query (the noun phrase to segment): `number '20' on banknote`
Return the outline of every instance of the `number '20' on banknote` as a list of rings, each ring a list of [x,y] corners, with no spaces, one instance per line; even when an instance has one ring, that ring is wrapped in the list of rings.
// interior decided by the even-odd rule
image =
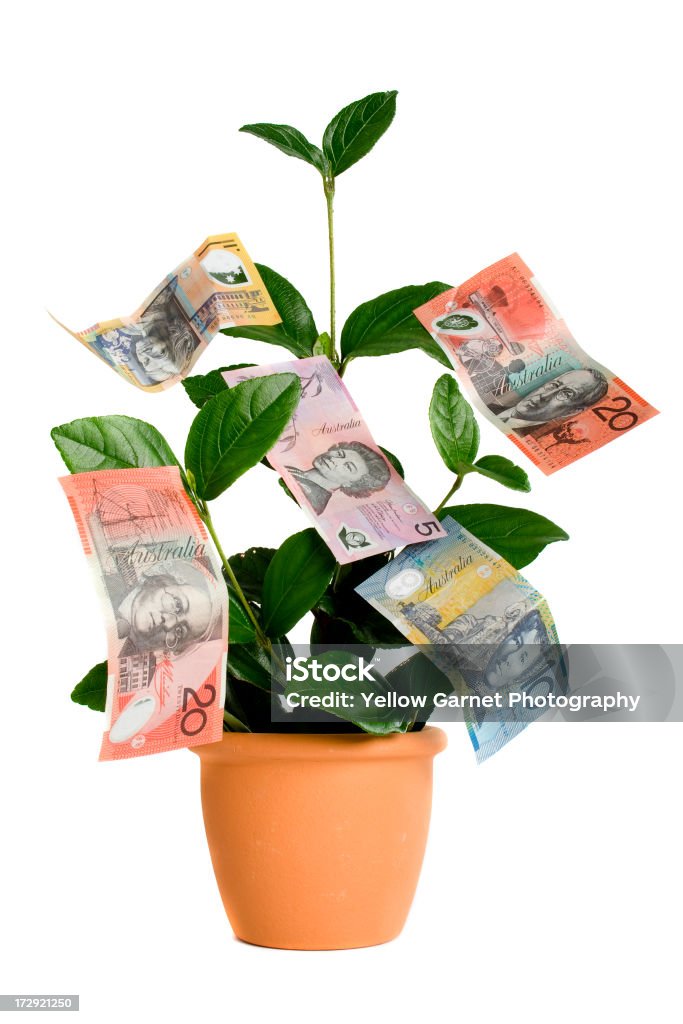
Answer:
[[[216,556],[208,543],[204,527],[184,490],[177,467],[162,467],[96,471],[61,478],[97,588],[105,617],[108,645],[108,676],[105,730],[99,759],[121,759],[217,741],[222,735],[228,629],[227,593]]]
[[[658,411],[615,375],[581,349],[528,267],[516,253],[480,272],[459,287],[448,290],[415,311],[416,316],[446,352],[460,378],[483,414],[501,429],[544,473],[550,474],[602,446],[656,415]]]
[[[414,645],[426,645],[423,649],[458,689],[464,684],[467,692],[477,695],[505,694],[514,689],[535,695],[548,693],[566,685],[566,672],[552,615],[543,596],[511,565],[448,516],[442,522],[448,536],[420,546],[411,545],[356,588],[358,593],[397,627]],[[530,721],[530,716],[482,711],[469,717],[466,725],[479,762],[485,760],[522,731]]]
[[[375,442],[357,406],[330,361],[323,355],[283,363],[236,369],[223,374],[229,387],[248,379],[286,372],[297,374],[301,381],[301,398],[295,414],[276,445],[267,456],[269,462],[279,473],[339,562],[345,563],[445,534],[434,515],[406,484]]]
[[[130,316],[99,323],[80,333],[65,329],[131,383],[147,391],[166,389],[185,377],[217,332],[224,327],[239,325],[271,325],[279,323],[281,319],[259,273],[236,234],[210,237],[186,260],[163,280],[135,313]]]

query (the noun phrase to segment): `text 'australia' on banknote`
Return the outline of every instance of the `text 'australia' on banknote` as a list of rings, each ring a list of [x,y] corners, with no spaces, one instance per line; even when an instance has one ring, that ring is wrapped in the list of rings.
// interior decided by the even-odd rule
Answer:
[[[227,594],[218,560],[208,544],[204,528],[182,485],[178,467],[162,467],[96,471],[72,475],[60,480],[69,501],[104,610],[108,643],[107,721],[99,759],[119,759],[219,741],[222,733],[228,627]]]
[[[447,291],[415,311],[416,316],[444,350],[479,408],[546,474],[550,474],[602,446],[656,415],[658,411],[616,376],[581,349],[522,259],[515,253],[484,270],[459,287]]]
[[[357,587],[357,592],[395,625],[415,645],[428,645],[424,650],[456,685],[463,680],[469,692],[481,695],[517,689],[538,696],[555,690],[566,681],[555,625],[545,599],[515,568],[448,516],[442,522],[448,536],[423,545],[407,547],[389,563]],[[525,728],[530,718],[494,720],[495,715],[484,712],[468,719],[467,726],[479,762],[485,760]]]
[[[70,333],[133,384],[147,391],[166,389],[185,377],[220,328],[238,325],[273,325],[282,321],[257,270],[236,234],[210,236],[192,256],[171,272],[131,316],[99,323],[84,331]]]
[[[280,474],[302,508],[310,514],[312,521],[339,563],[347,563],[432,537],[443,536],[444,532],[433,514],[408,487],[377,445],[349,392],[326,356],[315,356],[279,364],[238,369],[222,374],[230,387],[247,379],[285,372],[296,373],[301,378],[301,398],[295,414],[276,445],[267,456],[269,462]]]

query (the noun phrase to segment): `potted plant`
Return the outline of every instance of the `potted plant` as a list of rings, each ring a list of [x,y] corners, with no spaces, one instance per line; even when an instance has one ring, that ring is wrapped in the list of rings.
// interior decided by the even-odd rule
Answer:
[[[355,587],[394,557],[391,549],[341,565],[314,528],[303,529],[277,548],[258,546],[227,556],[213,519],[213,500],[227,491],[234,480],[261,464],[290,419],[297,402],[282,398],[290,384],[262,385],[259,401],[239,404],[239,388],[229,389],[221,370],[184,379],[186,395],[200,409],[188,435],[183,466],[154,426],[128,417],[90,417],[56,427],[51,434],[71,473],[178,465],[185,490],[219,557],[231,612],[222,741],[193,747],[201,760],[202,797],[207,836],[218,883],[233,929],[240,938],[260,945],[304,949],[345,948],[387,942],[401,931],[417,884],[430,820],[432,759],[445,745],[445,734],[417,716],[379,716],[331,708],[314,721],[272,721],[273,687],[283,693],[287,685],[271,668],[288,648],[287,634],[308,612],[313,615],[311,642],[320,653],[350,644],[367,649],[406,641],[395,627],[360,597]],[[443,282],[403,287],[366,302],[350,314],[338,339],[336,323],[333,203],[337,178],[370,151],[395,117],[396,92],[384,92],[353,102],[331,120],[320,148],[291,126],[255,123],[240,129],[309,164],[320,174],[326,204],[329,239],[330,329],[320,333],[304,298],[288,280],[264,265],[256,266],[282,320],[278,324],[225,328],[223,334],[257,339],[284,347],[296,360],[324,355],[342,377],[351,360],[417,348],[450,369],[449,361],[412,312],[448,288]],[[434,508],[435,521],[449,514],[518,569],[527,564],[550,542],[566,539],[565,532],[543,517],[527,510],[496,505],[448,504],[465,479],[480,472],[514,490],[529,491],[527,473],[500,456],[477,462],[478,434],[472,411],[447,371],[436,383],[429,412],[433,438],[454,478],[448,493]],[[74,689],[72,700],[103,712],[106,703],[107,663],[96,665]],[[383,450],[395,472],[404,475],[398,457]],[[287,486],[273,473],[273,486]]]

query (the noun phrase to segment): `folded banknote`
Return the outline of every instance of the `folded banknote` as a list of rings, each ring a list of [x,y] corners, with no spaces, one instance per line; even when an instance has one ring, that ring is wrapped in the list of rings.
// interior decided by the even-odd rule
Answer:
[[[339,562],[348,563],[411,543],[445,535],[432,513],[410,489],[376,444],[352,397],[327,357],[315,356],[289,362],[227,371],[223,375],[229,387],[248,379],[286,372],[297,374],[301,380],[301,398],[296,412],[277,444],[267,456],[269,462],[279,473]]]
[[[543,596],[513,567],[449,516],[442,520],[448,536],[420,546],[411,545],[356,588],[358,593],[395,625],[413,644],[424,645],[423,650],[450,679],[455,689],[465,686],[468,693],[481,695],[518,690],[536,695],[556,690],[567,681],[553,617]],[[530,721],[529,714],[514,716],[485,711],[468,719],[467,728],[479,762],[483,761],[521,732]]]
[[[505,433],[544,473],[550,474],[602,446],[656,415],[657,411],[624,382],[582,350],[527,266],[516,253],[485,269],[459,287],[448,290],[413,312],[445,351],[460,378],[482,413]]]
[[[273,325],[282,322],[257,270],[236,234],[210,236],[193,254],[165,278],[133,315],[99,323],[80,333],[65,329],[134,385],[149,392],[168,388],[186,376],[217,332],[224,327],[239,325]]]
[[[121,759],[218,741],[222,736],[228,628],[227,592],[216,555],[208,544],[204,527],[184,490],[177,466],[85,472],[61,478],[97,588],[105,616],[108,644],[108,676],[105,730],[99,760]]]

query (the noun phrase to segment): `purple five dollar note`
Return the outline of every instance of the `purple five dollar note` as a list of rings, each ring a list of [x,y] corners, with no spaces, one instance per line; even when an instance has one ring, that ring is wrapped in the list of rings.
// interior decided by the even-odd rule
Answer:
[[[444,531],[433,514],[408,487],[377,445],[355,403],[338,374],[324,355],[289,362],[227,371],[223,375],[229,387],[248,379],[286,372],[297,374],[301,380],[301,398],[295,414],[276,445],[268,455],[268,461],[280,474],[302,508],[308,512],[316,528],[340,564],[345,564],[408,544],[444,536]]]

